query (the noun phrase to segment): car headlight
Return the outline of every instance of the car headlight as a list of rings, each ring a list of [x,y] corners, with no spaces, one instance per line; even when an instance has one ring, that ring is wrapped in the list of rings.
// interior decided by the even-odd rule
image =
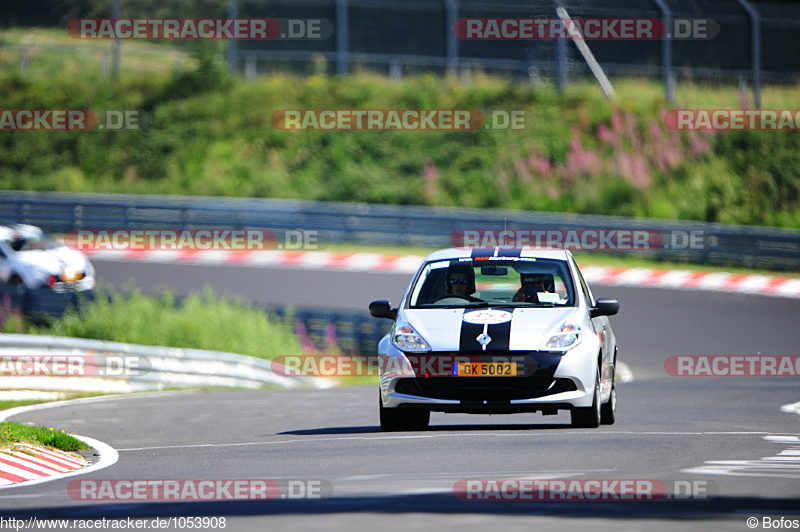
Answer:
[[[558,327],[546,342],[544,346],[548,349],[561,350],[565,351],[571,349],[579,344],[581,340],[581,330],[580,326],[570,323],[565,323]]]
[[[394,345],[401,350],[407,352],[425,352],[430,351],[430,347],[427,341],[418,334],[413,327],[407,324],[401,324],[396,326],[392,334],[392,340]]]

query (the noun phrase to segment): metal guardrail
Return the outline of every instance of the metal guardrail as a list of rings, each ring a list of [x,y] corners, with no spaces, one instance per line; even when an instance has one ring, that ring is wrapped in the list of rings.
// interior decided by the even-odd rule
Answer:
[[[0,373],[0,389],[34,389],[50,391],[66,391],[120,393],[180,387],[216,386],[258,388],[264,385],[275,385],[283,387],[297,387],[305,385],[324,388],[334,384],[328,379],[286,376],[275,373],[271,361],[230,353],[189,349],[158,347],[85,339],[17,334],[0,334],[0,349],[3,359],[9,362],[21,359],[38,361],[38,370],[29,375],[6,376]]]
[[[683,246],[672,246],[646,251],[615,251],[615,255],[624,254],[659,260],[773,269],[777,271],[800,270],[800,231],[763,227],[735,226],[710,223],[504,210],[381,205],[362,203],[334,203],[296,200],[206,197],[44,193],[0,191],[0,224],[28,223],[40,226],[49,232],[64,233],[73,229],[150,229],[253,228],[274,230],[280,239],[282,232],[300,229],[320,231],[320,242],[402,246],[449,247],[454,231],[482,229],[499,230],[639,229],[660,231],[664,235],[700,232],[703,244],[694,249]]]

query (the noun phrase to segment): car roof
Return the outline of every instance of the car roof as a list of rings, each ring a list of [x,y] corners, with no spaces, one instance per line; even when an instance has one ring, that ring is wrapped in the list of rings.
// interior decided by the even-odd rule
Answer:
[[[482,255],[496,255],[500,257],[506,256],[562,260],[566,261],[571,254],[568,250],[560,249],[534,248],[508,248],[500,247],[498,248],[477,249],[469,248],[451,248],[438,250],[431,253],[426,257],[426,261],[445,260],[449,260],[463,258],[472,258],[474,253],[478,253]]]
[[[40,237],[44,234],[41,228],[28,224],[17,224],[11,227],[0,225],[0,240],[11,240],[15,234],[18,234],[24,238],[35,238]]]

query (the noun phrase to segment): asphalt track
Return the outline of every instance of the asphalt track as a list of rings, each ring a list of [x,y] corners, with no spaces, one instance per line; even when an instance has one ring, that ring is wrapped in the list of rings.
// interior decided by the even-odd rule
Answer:
[[[430,431],[386,434],[378,429],[376,388],[372,387],[314,390],[213,391],[126,396],[58,406],[18,416],[15,420],[57,427],[104,441],[119,450],[120,460],[110,467],[77,479],[226,479],[323,480],[333,487],[331,496],[321,500],[162,502],[96,502],[71,499],[67,492],[68,479],[0,491],[0,516],[55,518],[147,518],[177,516],[227,516],[227,530],[448,530],[569,530],[584,526],[599,530],[750,530],[745,521],[754,516],[762,530],[763,518],[800,520],[800,416],[781,411],[781,406],[800,401],[799,377],[670,377],[663,368],[669,355],[798,355],[797,331],[800,300],[729,294],[595,286],[595,296],[619,297],[623,309],[611,320],[620,344],[620,357],[631,369],[636,380],[618,385],[618,423],[598,429],[568,429],[569,414],[550,417],[533,414],[502,416],[432,415]],[[409,279],[405,276],[213,266],[95,262],[100,276],[116,285],[130,279],[146,290],[166,285],[181,294],[207,285],[263,303],[362,309],[373,299],[398,300]],[[458,480],[502,478],[555,479],[648,479],[662,482],[671,493],[676,482],[703,483],[712,496],[699,494],[690,500],[510,501],[462,501],[452,494]]]

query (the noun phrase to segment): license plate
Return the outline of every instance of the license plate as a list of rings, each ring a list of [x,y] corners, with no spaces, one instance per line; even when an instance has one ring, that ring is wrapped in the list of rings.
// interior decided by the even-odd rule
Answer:
[[[461,362],[453,366],[453,376],[478,377],[513,377],[517,376],[517,362]]]

